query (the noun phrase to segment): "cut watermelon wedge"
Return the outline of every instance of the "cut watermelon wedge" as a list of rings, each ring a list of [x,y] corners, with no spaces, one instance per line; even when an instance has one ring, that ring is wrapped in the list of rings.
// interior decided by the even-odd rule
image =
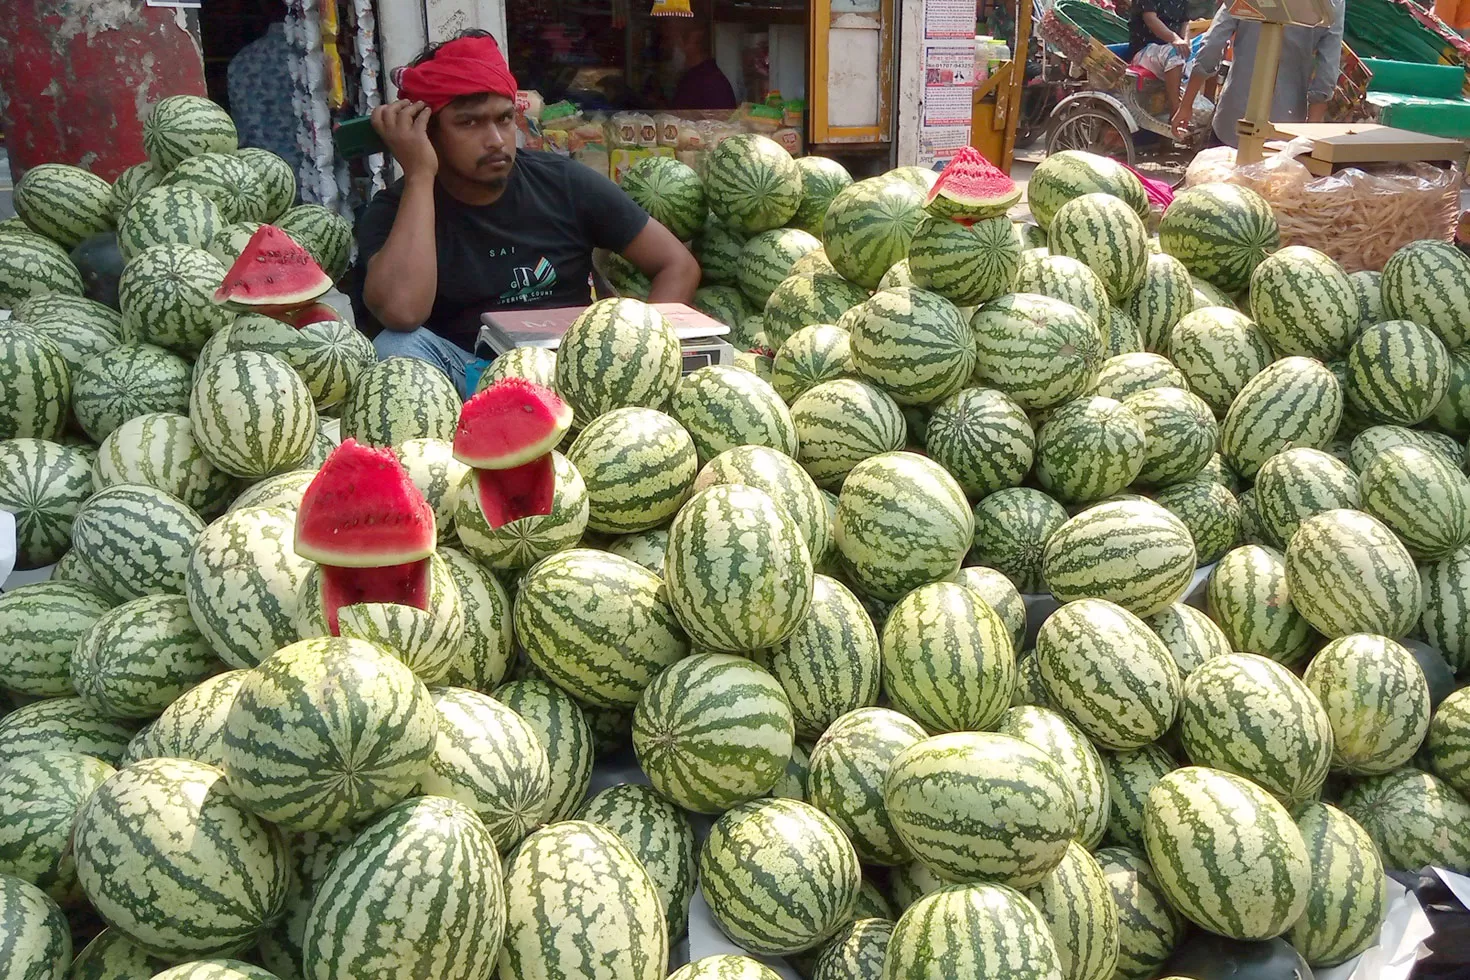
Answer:
[[[455,458],[474,469],[473,482],[482,513],[492,530],[524,517],[550,515],[554,503],[555,480],[552,453],[572,424],[573,410],[553,390],[518,377],[501,379],[470,399],[461,411],[453,447]]]
[[[307,251],[283,230],[273,225],[263,225],[255,231],[214,294],[214,301],[238,310],[283,312],[312,303],[332,288],[333,282]]]
[[[333,451],[306,490],[298,512],[295,529],[295,551],[299,556],[326,566],[357,569],[402,565],[426,559],[436,550],[436,532],[434,512],[391,450],[368,447],[349,438]]]
[[[1011,178],[972,147],[962,147],[943,170],[926,199],[926,208],[933,216],[962,221],[976,221],[1001,216],[1020,200],[1022,190]]]
[[[386,603],[410,606],[427,612],[429,608],[431,559],[422,559],[397,565],[368,568],[321,565],[321,601],[331,635],[339,635],[339,610],[362,603]]]
[[[474,470],[471,478],[483,516],[490,527],[496,529],[522,518],[549,515],[554,505],[555,475],[552,455],[548,453],[541,457],[518,467],[497,470],[485,469]]]

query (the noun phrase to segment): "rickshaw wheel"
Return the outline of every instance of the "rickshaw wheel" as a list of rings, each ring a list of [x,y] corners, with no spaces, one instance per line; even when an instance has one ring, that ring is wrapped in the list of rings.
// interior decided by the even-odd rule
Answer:
[[[1126,125],[1116,113],[1104,107],[1084,104],[1073,108],[1060,118],[1055,120],[1048,133],[1046,151],[1048,155],[1065,150],[1081,150],[1121,160],[1131,165],[1135,162],[1135,148],[1133,138]]]

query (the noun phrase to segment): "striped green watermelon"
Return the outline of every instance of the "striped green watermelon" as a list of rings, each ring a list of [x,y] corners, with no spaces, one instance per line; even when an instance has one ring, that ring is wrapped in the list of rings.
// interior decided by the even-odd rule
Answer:
[[[642,300],[647,300],[652,289],[652,280],[641,269],[618,253],[604,249],[595,249],[592,256],[594,271],[604,279],[612,289],[613,295]]]
[[[307,487],[316,475],[316,470],[303,468],[269,477],[251,484],[233,500],[227,509],[227,513],[254,507],[271,507],[283,510],[294,517]]]
[[[270,354],[244,351],[223,354],[193,385],[188,405],[195,439],[204,456],[220,470],[241,478],[258,479],[297,467],[311,451],[319,422],[309,389],[289,364]]]
[[[1464,795],[1470,790],[1470,768],[1466,767],[1467,755],[1470,751],[1470,696],[1463,689],[1447,696],[1437,707],[1429,726],[1426,740],[1423,747],[1423,758],[1432,772]]]
[[[118,930],[106,927],[77,954],[65,976],[67,980],[148,980],[168,966],[167,962],[140,949]]]
[[[1173,605],[1145,619],[1146,623],[1170,650],[1181,673],[1185,678],[1205,662],[1232,652],[1229,641],[1217,625],[1201,610],[1181,602]]]
[[[274,222],[278,226],[304,247],[332,280],[337,281],[345,274],[350,260],[353,243],[351,223],[341,215],[327,207],[316,204],[302,204],[289,209]]]
[[[987,879],[1020,888],[1038,885],[1061,862],[1078,828],[1078,817],[1066,774],[1041,750],[1010,736],[979,732],[958,732],[930,737],[904,750],[894,761],[884,783],[884,799],[889,818],[914,855],[939,874],[955,880]]]
[[[794,217],[802,200],[803,186],[801,171],[784,147],[767,137],[753,134],[741,134],[721,141],[707,156],[703,176],[710,209],[719,218],[747,235],[781,227]]]
[[[1226,487],[1205,477],[1195,477],[1186,481],[1174,484],[1154,494],[1154,501],[1181,521],[1188,529],[1195,546],[1197,565],[1202,566],[1212,564],[1239,544],[1241,540],[1241,514],[1239,501]]]
[[[804,231],[794,228],[778,228],[758,233],[746,241],[741,252],[737,284],[745,298],[757,309],[764,309],[776,288],[789,277],[792,264],[803,255],[822,248],[820,240]]]
[[[232,149],[225,152],[207,152],[190,156],[171,168],[162,181],[162,186],[180,186],[195,189],[214,202],[226,223],[245,221],[260,222],[266,220],[267,200],[255,169]]]
[[[796,524],[765,492],[741,485],[713,486],[696,493],[680,510],[671,527],[665,573],[670,603],[679,622],[694,642],[715,651],[742,652],[774,645],[792,634],[808,611],[812,594],[812,568],[807,547]],[[840,524],[836,540],[841,544]]]
[[[1332,639],[1355,633],[1370,633],[1400,638],[1411,630],[1423,611],[1423,591],[1414,562],[1398,538],[1383,523],[1357,510],[1333,510],[1308,518],[1299,527],[1286,551],[1285,578],[1296,608],[1315,629]]]
[[[1449,352],[1449,381],[1445,395],[1436,406],[1431,416],[1432,423],[1450,434],[1462,439],[1470,435],[1470,347]],[[44,333],[41,327],[33,323],[34,328]]]
[[[275,974],[241,960],[228,958],[216,958],[194,961],[171,968],[156,975],[163,980],[278,980]]]
[[[1321,252],[1305,246],[1295,245],[1285,247],[1266,258],[1252,273],[1250,288],[1251,314],[1279,356],[1304,356],[1326,361],[1345,355],[1360,326],[1361,316],[1356,291],[1347,275],[1333,259]]]
[[[52,900],[67,908],[84,903],[70,849],[71,829],[77,811],[103,781],[114,773],[113,767],[94,757],[72,752],[44,751],[13,759],[0,768],[0,876],[14,876],[41,888]]]
[[[1044,622],[1036,638],[1036,655],[1043,684],[1052,701],[1103,749],[1132,750],[1157,739],[1174,723],[1181,699],[1182,679],[1170,652],[1142,621],[1123,608],[1102,600],[1084,599],[1065,605]]]
[[[1438,454],[1454,466],[1461,461],[1457,458],[1446,454],[1444,448],[1433,440],[1431,433],[1395,425],[1376,425],[1368,428],[1354,436],[1350,445],[1349,465],[1359,473],[1363,472],[1378,454],[1396,446],[1411,446]]]
[[[582,704],[582,710],[591,732],[594,757],[599,761],[626,751],[632,739],[633,712],[621,709],[605,708]]]
[[[30,299],[60,294],[78,297],[83,295],[84,287],[79,271],[63,248],[43,236],[25,231],[0,236],[0,308],[12,309]]]
[[[1158,877],[1144,856],[1141,844],[1138,848],[1108,847],[1096,852],[1096,858],[1118,911],[1119,933],[1119,953],[1116,976],[1128,980],[1147,980],[1157,975],[1159,970],[1185,937],[1187,925],[1184,918],[1174,907],[1161,886]]]
[[[860,462],[847,476],[840,493],[833,534],[846,569],[862,591],[881,599],[896,600],[922,584],[940,581],[954,574],[974,538],[973,515],[960,485],[936,462],[913,453],[885,453]]]
[[[958,305],[971,306],[986,302],[1012,291],[1021,257],[1021,244],[1009,219],[1002,216],[969,223],[926,215],[916,225],[908,254],[908,265],[914,286],[937,294]]]
[[[542,828],[528,838],[507,863],[505,882],[508,909],[504,945],[500,952],[498,977],[546,980],[573,976],[590,980],[662,980],[667,970],[668,940],[665,918],[656,886],[634,853],[609,829],[582,821],[569,821]]]
[[[772,385],[783,400],[789,404],[820,383],[855,374],[850,347],[850,335],[847,330],[830,324],[819,323],[796,330],[779,346],[772,367]]]
[[[0,874],[0,926],[4,926],[0,945],[0,965],[6,976],[22,980],[64,980],[71,962],[73,945],[67,919],[55,902],[33,884],[9,874]]]
[[[977,356],[975,381],[1005,392],[1024,408],[1032,411],[1056,407],[1092,388],[1102,361],[1101,337],[1096,323],[1081,310],[1053,298],[1021,293],[1002,297],[977,309],[971,321]]]
[[[796,164],[802,178],[803,190],[801,202],[789,223],[790,227],[800,228],[820,237],[825,215],[833,199],[844,189],[853,183],[853,179],[847,169],[834,160],[822,156],[808,155],[796,159]]]
[[[55,562],[69,548],[72,525],[77,512],[94,487],[90,454],[82,449],[33,438],[0,440],[0,507],[15,517],[16,566],[22,569],[41,567]]]
[[[190,552],[204,527],[203,521],[180,500],[154,488],[125,484],[98,491],[83,504],[72,528],[72,545],[106,591],[122,600],[163,593],[178,595],[184,594],[185,569]]]
[[[1193,310],[1193,288],[1189,272],[1179,260],[1170,255],[1151,253],[1146,259],[1143,277],[1139,287],[1120,302],[1123,309],[1139,327],[1145,348],[1151,351],[1167,351],[1171,333],[1181,318]]]
[[[1377,323],[1389,318],[1385,313],[1381,287],[1382,272],[1372,270],[1363,270],[1347,274],[1358,300],[1361,325]]]
[[[813,980],[843,980],[854,976],[879,978],[895,924],[890,918],[864,916],[855,919],[843,927],[829,940],[815,951],[817,957],[811,975]]]
[[[938,582],[913,589],[895,605],[882,631],[883,686],[893,706],[934,732],[990,729],[1009,707],[1016,684],[1015,652],[1008,628],[995,611],[976,592],[954,583]]]
[[[1007,575],[1022,593],[1038,593],[1047,591],[1042,570],[1045,547],[1048,541],[1068,520],[1066,509],[1041,491],[1023,487],[998,492],[983,499],[974,509],[974,534],[972,558]]]
[[[1070,843],[1064,860],[1039,885],[1027,892],[1027,896],[1047,922],[1055,944],[1064,980],[1111,980],[1117,967],[1120,953],[1119,912],[1101,867],[1084,846],[1075,841]]]
[[[1128,499],[1103,503],[1081,512],[1050,537],[1043,556],[1043,576],[1052,593],[1062,602],[1081,598],[1106,599],[1139,616],[1150,616],[1179,600],[1188,587],[1197,564],[1197,553],[1187,527],[1167,510],[1145,499]]]
[[[1132,483],[1138,476],[1145,460],[1145,430],[1138,417],[1120,402],[1104,397],[1083,397],[1065,404],[1050,414],[1037,432],[1036,479],[1040,487],[1064,503],[1087,503],[1108,497]]]
[[[517,347],[497,357],[482,373],[477,392],[498,380],[508,377],[520,377],[551,388],[555,385],[556,351],[534,347]]]
[[[188,414],[191,373],[187,361],[175,354],[153,345],[126,343],[104,351],[91,358],[73,378],[72,408],[80,425],[94,441],[101,442],[110,432],[129,419],[145,414],[162,412]]]
[[[430,692],[438,715],[438,737],[426,771],[421,776],[416,789],[425,795],[455,799],[473,809],[492,837],[498,852],[507,852],[545,819],[551,788],[548,760],[534,729],[510,708],[484,694],[459,688],[440,687]]]
[[[886,813],[883,794],[885,777],[895,757],[926,737],[923,729],[908,717],[888,709],[871,707],[849,712],[830,724],[812,751],[807,796],[811,804],[828,815],[851,840],[860,859],[868,864],[893,865],[905,864],[914,857],[900,839]]]
[[[1466,296],[1463,285],[1470,275],[1470,260],[1449,242],[1422,240],[1403,246],[1385,264],[1380,284],[1383,312],[1387,318],[1408,320],[1432,329],[1448,348],[1470,347],[1470,297]]]
[[[113,182],[113,200],[112,209],[114,218],[119,216],[137,195],[159,185],[165,173],[164,169],[156,167],[149,161],[144,161],[124,169]]]
[[[1295,818],[1306,845],[1312,874],[1305,911],[1287,936],[1308,963],[1316,967],[1334,966],[1350,959],[1376,943],[1389,905],[1382,861],[1370,836],[1350,817],[1333,806],[1311,802]]]
[[[1016,706],[1009,709],[1002,715],[995,729],[998,733],[1019,739],[1045,752],[1061,770],[1071,791],[1078,816],[1077,842],[1085,849],[1095,847],[1101,841],[1109,823],[1111,811],[1110,793],[1106,769],[1097,750],[1081,731],[1063,716],[1048,708],[1036,706]]]
[[[818,573],[814,579],[812,605],[796,631],[779,644],[751,654],[752,659],[768,670],[780,683],[791,707],[797,737],[816,738],[841,716],[877,703],[882,659],[878,637],[860,602],[843,583]]]
[[[2,439],[26,438],[55,439],[60,437],[67,423],[67,408],[73,397],[74,383],[60,347],[37,332],[23,326],[0,326],[0,431]]]
[[[747,235],[710,213],[703,227],[696,235],[690,249],[700,262],[703,285],[720,285],[735,286],[738,279],[739,257]]]
[[[1450,355],[1433,331],[1422,325],[1406,320],[1393,320],[1364,327],[1348,349],[1345,394],[1349,405],[1373,421],[1407,425],[1412,425],[1429,418],[1448,390],[1451,374]]]
[[[555,483],[550,514],[525,517],[492,529],[485,518],[476,492],[472,473],[467,473],[460,486],[455,509],[455,527],[461,545],[467,553],[482,565],[495,570],[525,569],[549,555],[577,546],[588,523],[589,502],[586,484],[577,468],[559,453],[553,452],[552,458]]]
[[[92,480],[98,489],[126,483],[150,486],[175,496],[200,514],[213,514],[221,510],[232,496],[235,486],[233,478],[217,469],[204,457],[194,437],[188,417],[171,413],[151,413],[129,419],[110,433],[103,441],[92,469]]]
[[[181,758],[218,767],[223,766],[223,729],[230,706],[249,673],[244,670],[232,670],[213,676],[182,694],[130,742],[122,760],[125,765],[148,758]]]
[[[252,350],[277,356],[295,369],[307,386],[318,409],[327,409],[346,401],[361,376],[374,365],[377,359],[371,343],[365,335],[339,317],[317,321],[298,328],[259,314],[246,314],[235,319],[229,330],[227,349],[233,351]]]
[[[733,954],[714,954],[688,963],[669,975],[669,980],[780,980],[781,975],[769,967],[751,958]]]
[[[655,308],[634,299],[607,299],[591,304],[565,332],[558,352],[555,379],[557,392],[574,408],[580,426],[606,412],[623,407],[661,408],[672,394],[680,376],[680,346],[671,326]]]
[[[13,199],[16,214],[32,229],[68,249],[73,248],[90,236],[108,231],[112,226],[112,187],[106,180],[81,168],[58,163],[44,163],[29,168],[14,186]]]
[[[768,345],[779,350],[791,336],[803,328],[813,325],[835,323],[844,313],[868,300],[868,290],[834,274],[793,274],[776,284],[764,305],[764,323]]]
[[[1332,729],[1332,760],[1335,768],[1356,774],[1379,775],[1408,763],[1422,744],[1430,726],[1430,693],[1422,670],[1407,649],[1382,636],[1356,635],[1330,641],[1309,663],[1302,679],[1323,706]]]
[[[233,792],[255,813],[287,830],[330,830],[371,818],[407,795],[424,772],[433,751],[438,718],[426,687],[401,663],[365,640],[321,638],[294,643],[266,659],[244,682],[230,708],[224,728],[223,768]],[[271,734],[291,731],[288,745]]]
[[[301,976],[302,942],[313,899],[320,885],[330,870],[332,861],[356,836],[355,830],[344,830],[331,834],[303,833],[287,835],[287,844],[293,868],[292,884],[288,892],[286,915],[262,936],[258,946],[259,960],[282,977]]]
[[[1146,352],[1131,352],[1110,357],[1103,364],[1091,393],[1103,397],[1120,400],[1140,392],[1161,388],[1187,388],[1187,382],[1183,374],[1164,356]]]
[[[1120,303],[1140,288],[1147,265],[1147,234],[1142,221],[1126,202],[1107,194],[1085,194],[1066,203],[1052,216],[1048,229],[1048,245],[1050,254],[1070,256],[1084,262],[1099,276],[1112,302]]]
[[[460,652],[451,662],[442,683],[482,691],[490,691],[504,679],[514,654],[512,608],[504,588],[491,572],[457,549],[441,546],[437,551],[459,592],[464,613],[464,639]]]
[[[1103,355],[1110,359],[1123,354],[1137,353],[1143,350],[1144,343],[1140,327],[1126,312],[1110,306],[1105,306],[1098,320],[1100,330],[1103,340]]]
[[[1260,787],[1242,778],[1207,768],[1189,767],[1166,774],[1149,792],[1144,824],[1147,852],[1163,892],[1186,917],[1209,931],[1238,940],[1261,940],[1281,935],[1298,920],[1306,906],[1313,873],[1303,838],[1285,808]]]
[[[916,860],[908,864],[891,870],[889,882],[890,890],[896,910],[900,913],[915,904],[920,899],[954,883],[937,874],[922,862]]]
[[[152,246],[179,244],[204,249],[218,231],[230,223],[211,199],[199,191],[184,185],[155,187],[140,194],[130,203],[119,219],[117,233],[118,245],[124,261],[130,261]]]
[[[657,576],[627,559],[588,549],[575,549],[558,553],[534,565],[522,581],[514,604],[515,634],[532,661],[552,681],[585,703],[604,707],[631,708],[643,690],[661,670],[687,655],[688,644],[663,593],[663,583]]]
[[[717,925],[733,941],[752,952],[768,955],[786,955],[811,949],[827,939],[847,922],[862,882],[857,854],[837,823],[812,806],[796,800],[761,800],[737,807],[714,823],[699,855],[701,887]]]
[[[872,289],[894,264],[907,256],[915,230],[924,215],[925,192],[904,181],[881,178],[871,178],[853,184],[839,193],[832,201],[824,218],[821,237],[828,257],[839,274],[865,288]]]
[[[73,376],[90,357],[119,343],[122,336],[122,320],[120,312],[84,297],[54,293],[23,300],[12,312],[12,319],[19,321],[55,344],[61,351]]]
[[[1180,738],[1192,763],[1246,777],[1273,794],[1291,810],[1316,797],[1326,779],[1335,741],[1327,713],[1313,692],[1283,666],[1254,654],[1231,654],[1212,659],[1192,672],[1185,683],[1180,718]]]
[[[1125,398],[1122,403],[1141,423],[1146,441],[1143,466],[1136,477],[1142,485],[1166,486],[1195,477],[1214,455],[1218,437],[1218,427],[1209,406],[1203,399],[1182,388],[1160,388],[1136,393]]]
[[[700,653],[680,661],[659,674],[641,695],[633,719],[633,744],[642,768],[659,794],[696,813],[718,813],[767,793],[780,779],[792,754],[794,728],[791,711],[780,685],[769,673],[744,658],[724,654]]]
[[[1015,650],[1021,650],[1026,635],[1027,617],[1025,602],[1020,592],[1005,574],[995,569],[977,565],[962,567],[949,581],[967,588],[979,595],[998,615],[1010,634]]]
[[[39,697],[64,697],[75,693],[70,674],[70,658],[73,650],[88,630],[112,608],[111,599],[77,583],[52,580],[15,587],[0,594],[0,687],[12,692]]]
[[[766,446],[794,458],[797,452],[797,435],[787,407],[770,383],[732,366],[714,365],[695,370],[681,380],[669,403],[670,414],[688,432],[682,442],[692,439],[702,465],[727,450],[742,446]],[[599,527],[601,509],[597,491],[593,489],[592,527],[598,530],[626,531],[646,529],[642,527]],[[659,465],[682,473],[683,451],[662,450]],[[623,482],[625,500],[619,500],[619,509],[626,509],[643,495],[636,485]],[[624,428],[617,440],[620,454],[638,440]],[[575,442],[568,455],[582,468]],[[672,514],[672,509],[660,515],[660,520]],[[670,497],[675,506],[683,500]],[[672,472],[664,477],[672,483]],[[596,421],[587,430],[598,426]]]
[[[1337,379],[1326,366],[1309,358],[1288,357],[1271,364],[1248,382],[1233,401],[1220,429],[1220,451],[1232,468],[1244,477],[1254,477],[1267,459],[1289,446],[1325,448],[1335,435],[1342,416],[1342,393]]]
[[[648,157],[638,161],[624,173],[621,185],[625,193],[682,241],[689,241],[702,227],[708,211],[704,186],[698,174],[686,164],[668,157]]]
[[[614,832],[642,863],[658,891],[664,909],[670,940],[676,940],[686,934],[690,901],[695,887],[698,870],[694,829],[687,815],[642,784],[623,783],[609,787],[588,800],[577,813],[576,819],[602,826]]]
[[[1434,452],[1410,446],[1398,446],[1379,453],[1361,473],[1362,509],[1388,526],[1413,557],[1421,562],[1433,562],[1448,558],[1470,541],[1470,482],[1463,472]]]
[[[268,150],[255,147],[242,147],[235,154],[256,172],[258,201],[263,221],[271,222],[280,218],[294,203],[297,191],[296,176],[290,165],[285,160]]]
[[[225,782],[224,774],[215,767],[179,759],[148,759],[123,769],[100,785],[78,813],[72,837],[78,876],[89,900],[104,919],[148,952],[178,960],[235,950],[283,914],[290,871],[286,849],[278,832],[248,812]]]
[[[620,408],[598,416],[579,435],[567,452],[567,461],[579,471],[585,484],[589,508],[587,526],[599,532],[620,534],[646,530],[668,521],[688,497],[698,469],[695,440],[680,422],[658,411],[641,408]],[[691,403],[683,414],[713,424],[722,417],[713,409],[701,416],[694,410],[707,407]],[[732,368],[709,368],[704,370],[729,372],[731,376],[745,374]],[[778,397],[771,391],[771,399],[782,409]]]
[[[1149,791],[1163,776],[1179,767],[1179,763],[1155,742],[1133,750],[1101,753],[1107,774],[1110,804],[1107,840],[1120,847],[1131,848],[1141,854],[1144,847],[1143,825],[1145,808]],[[1103,852],[1098,852],[1100,861]]]
[[[302,975],[320,980],[356,980],[360,978],[402,976],[417,970],[443,980],[475,980],[489,976],[505,930],[508,888],[501,880],[499,856],[490,835],[468,806],[441,797],[429,796],[406,801],[387,811],[338,852],[316,890],[301,937]]]
[[[911,287],[915,285],[909,266],[908,259],[904,258],[895,263],[884,275],[876,288],[882,290],[904,286]]]
[[[935,405],[929,417],[925,432],[925,444],[928,455],[945,468],[971,497],[982,498],[1005,489],[1018,486],[1030,471],[1034,456],[1036,438],[1027,415],[1010,397],[997,390],[972,386],[962,390]]]
[[[791,276],[804,275],[823,275],[835,277],[840,277],[828,258],[824,249],[819,249],[812,252],[807,253],[793,263],[790,273]],[[820,224],[817,229],[809,229],[815,236],[820,234]],[[798,166],[802,160],[814,159],[810,157],[798,158]]]
[[[1207,589],[1208,611],[1236,651],[1255,653],[1289,666],[1305,658],[1312,644],[1314,633],[1295,605],[1295,596],[1288,584],[1283,553],[1257,545],[1246,545],[1230,552],[1221,559],[1211,573]]]
[[[435,525],[439,541],[443,543],[455,540],[454,514],[458,499],[458,492],[468,467],[454,458],[451,444],[442,440],[427,438],[409,440],[396,447],[395,452],[411,480],[424,496],[435,514]]]
[[[1371,837],[1388,869],[1415,872],[1427,865],[1437,865],[1464,875],[1470,868],[1470,803],[1446,781],[1408,765],[1387,774],[1358,780],[1340,794],[1338,805]]]
[[[692,487],[697,492],[721,484],[743,484],[765,492],[779,505],[796,524],[806,543],[814,565],[831,550],[831,521],[824,498],[810,477],[790,456],[764,446],[745,445],[729,449],[710,460],[701,470]],[[664,549],[660,547],[658,572],[662,570]]]
[[[96,757],[110,764],[116,764],[134,733],[134,726],[128,721],[103,717],[77,697],[59,697],[34,701],[18,707],[0,718],[0,765],[34,752],[53,751],[73,752]]]
[[[1359,479],[1351,470],[1329,453],[1305,447],[1292,447],[1269,458],[1262,466],[1256,477],[1255,498],[1259,516],[1269,539],[1280,547],[1288,543],[1303,520],[1328,510],[1357,507],[1359,503]]]
[[[237,135],[233,121],[225,110],[207,99],[197,96],[184,95],[165,98],[156,105],[144,121],[143,143],[150,162],[161,171],[168,171],[187,157],[208,152],[234,152],[237,147]]]
[[[1213,480],[1232,492],[1238,494],[1245,491],[1241,480],[1225,463],[1222,457],[1216,452],[1199,475],[1200,478]]]
[[[581,707],[567,694],[547,681],[538,678],[512,681],[493,691],[495,699],[515,711],[534,730],[547,756],[550,782],[545,820],[549,823],[567,819],[581,806],[590,782],[593,762],[593,737]]]
[[[197,629],[189,613],[188,601],[181,595],[149,595],[127,602],[104,614],[77,643],[71,658],[71,679],[77,694],[100,714],[108,717],[146,719],[155,717],[177,698],[215,672],[218,667],[210,644]]]
[[[342,408],[342,435],[375,446],[394,446],[415,438],[434,438],[452,442],[461,406],[461,400],[452,382],[438,369],[424,361],[405,357],[394,357],[374,364],[360,374]]]
[[[742,321],[751,315],[750,305],[737,287],[724,285],[708,285],[697,289],[691,301],[692,306],[733,329]],[[539,348],[513,348],[517,351],[530,350],[543,350]],[[554,352],[546,351],[550,354],[554,356]],[[552,363],[554,373],[554,359]]]
[[[635,562],[658,576],[662,577],[664,569],[668,537],[667,527],[660,527],[649,530],[616,537],[603,548],[610,553]],[[764,447],[753,447],[760,450]]]
[[[1020,892],[1001,884],[983,883],[947,887],[921,898],[908,908],[895,926],[882,973],[883,980],[923,980],[934,977],[1003,976],[1017,980],[1057,980],[1063,976],[1060,958],[1045,918]]]
[[[871,457],[904,448],[907,426],[898,404],[880,388],[854,378],[841,378],[818,384],[794,400],[790,409],[798,440],[798,460],[820,488],[836,489],[856,465]]]
[[[1026,189],[1027,203],[1033,219],[1044,229],[1049,228],[1053,215],[1066,203],[1085,194],[1094,193],[1109,194],[1124,200],[1141,220],[1149,216],[1149,203],[1143,186],[1136,176],[1123,165],[1109,158],[1083,151],[1063,151],[1048,156],[1033,172]]]
[[[1098,322],[1110,306],[1107,291],[1098,275],[1082,261],[1069,255],[1038,254],[1037,250],[1023,254],[1014,278],[1013,292],[1047,296],[1076,307]]]
[[[1276,220],[1269,204],[1253,190],[1233,184],[1209,183],[1191,187],[1176,196],[1165,212],[1159,228],[1160,243],[1164,252],[1180,260],[1193,275],[1229,293],[1238,293],[1246,289],[1257,266],[1279,246],[1280,236]]]
[[[879,292],[843,320],[850,333],[850,346],[854,368],[860,376],[885,389],[900,405],[925,405],[952,395],[961,389],[975,368],[975,350],[969,324],[952,303],[933,293],[907,286]]]

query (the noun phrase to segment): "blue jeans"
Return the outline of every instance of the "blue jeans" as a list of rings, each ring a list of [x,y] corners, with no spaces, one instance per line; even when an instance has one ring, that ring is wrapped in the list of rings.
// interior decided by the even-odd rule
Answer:
[[[379,360],[398,356],[415,358],[429,363],[441,370],[454,384],[462,398],[468,397],[466,367],[477,360],[475,356],[424,327],[420,327],[410,331],[395,331],[383,329],[373,341]]]

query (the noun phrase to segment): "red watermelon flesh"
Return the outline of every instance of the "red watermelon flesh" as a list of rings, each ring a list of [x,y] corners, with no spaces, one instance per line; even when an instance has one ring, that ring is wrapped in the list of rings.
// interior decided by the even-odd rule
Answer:
[[[1005,172],[996,167],[973,147],[962,147],[942,172],[926,199],[926,209],[936,217],[965,221],[977,221],[1003,215],[1021,199],[1021,189]]]
[[[484,517],[491,528],[496,529],[522,518],[551,514],[554,502],[555,476],[552,454],[548,454],[517,467],[496,470],[475,469],[472,476],[477,497]]]
[[[253,312],[262,312],[299,330],[314,323],[340,320],[341,316],[336,309],[325,303],[315,302],[308,305],[281,311],[270,309],[253,308]]]
[[[307,251],[283,230],[273,225],[262,225],[251,237],[214,294],[214,302],[256,312],[285,311],[311,303],[332,288],[333,282]]]
[[[572,423],[573,410],[551,389],[518,377],[509,377],[497,381],[467,401],[462,408],[453,444],[454,458],[475,469],[490,470],[511,469],[545,456],[559,443]]]
[[[428,611],[431,573],[430,558],[425,558],[401,564],[368,568],[321,565],[321,598],[331,634],[339,635],[339,609],[361,603],[388,603],[409,606]]]
[[[354,569],[391,567],[427,559],[436,549],[436,532],[434,512],[391,450],[369,447],[349,438],[333,451],[306,490],[296,519],[295,550],[300,556],[326,566]]]

